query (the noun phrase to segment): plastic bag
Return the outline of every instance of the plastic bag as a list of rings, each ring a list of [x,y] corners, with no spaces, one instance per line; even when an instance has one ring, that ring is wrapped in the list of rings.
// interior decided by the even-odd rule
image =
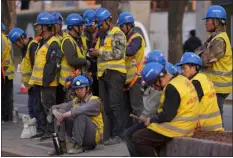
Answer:
[[[24,116],[23,114],[22,119],[24,126],[24,128],[21,134],[20,138],[26,139],[24,138],[30,138],[35,135],[37,134],[36,125],[36,119],[34,118],[31,119],[29,116],[25,115]]]

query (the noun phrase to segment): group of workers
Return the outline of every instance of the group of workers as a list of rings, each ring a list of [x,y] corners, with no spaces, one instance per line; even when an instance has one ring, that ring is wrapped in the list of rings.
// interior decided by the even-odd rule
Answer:
[[[28,104],[30,117],[37,119],[37,136],[42,140],[49,138],[54,131],[58,133],[63,151],[72,154],[83,152],[94,148],[104,139],[104,145],[111,145],[120,143],[124,140],[131,156],[158,156],[160,148],[174,137],[187,136],[192,136],[195,129],[203,131],[224,131],[222,117],[224,100],[232,91],[232,50],[229,39],[225,31],[226,25],[226,11],[220,6],[214,5],[209,7],[206,16],[206,29],[211,35],[204,45],[192,52],[185,52],[180,61],[175,66],[166,61],[164,54],[159,50],[153,50],[144,58],[145,41],[142,35],[134,29],[134,17],[128,12],[121,13],[118,18],[117,25],[113,25],[111,13],[106,8],[100,8],[95,11],[91,10],[84,11],[83,16],[76,13],[69,14],[66,19],[68,33],[62,31],[63,18],[61,14],[57,12],[51,13],[43,12],[38,15],[35,25],[37,34],[36,38],[27,37],[24,31],[19,28],[13,28],[6,37],[2,23],[2,75],[4,84],[2,80],[2,96],[7,98],[2,106],[2,116],[6,121],[8,117],[3,114],[10,110],[13,105],[9,104],[10,98],[6,97],[8,91],[12,91],[14,68],[11,53],[12,48],[9,41],[22,50],[22,60],[21,65],[22,81],[29,89],[28,93],[29,97]],[[144,105],[142,85],[158,98],[151,106]],[[54,149],[49,155],[57,154]],[[129,114],[139,116],[133,118]],[[71,88],[67,89],[68,84]],[[71,94],[75,96],[70,98]]]

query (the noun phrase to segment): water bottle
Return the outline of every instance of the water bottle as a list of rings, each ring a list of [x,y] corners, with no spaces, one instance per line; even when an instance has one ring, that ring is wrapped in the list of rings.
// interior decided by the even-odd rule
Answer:
[[[56,132],[52,134],[52,138],[54,146],[56,153],[57,156],[62,155],[63,155],[63,152],[60,141],[58,137],[58,135]],[[58,129],[58,133],[60,129],[60,128],[59,126]]]

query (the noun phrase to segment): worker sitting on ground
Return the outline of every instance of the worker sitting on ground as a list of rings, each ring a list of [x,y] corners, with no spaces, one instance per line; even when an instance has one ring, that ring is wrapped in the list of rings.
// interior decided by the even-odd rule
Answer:
[[[217,101],[216,91],[215,91],[213,83],[209,80],[205,74],[199,72],[203,65],[202,64],[201,58],[195,54],[191,52],[186,52],[182,57],[180,62],[181,63],[177,64],[182,66],[183,74],[185,76],[190,80],[191,80],[197,92],[200,104],[199,105],[199,112],[200,130],[203,131],[222,131],[224,130],[222,126],[222,120],[220,112]]]
[[[144,123],[147,128],[141,129],[134,133],[132,138],[135,143],[138,153],[142,156],[154,156],[158,155],[160,149],[169,141],[174,137],[192,136],[198,120],[198,103],[199,105],[197,94],[193,85],[187,78],[181,75],[172,75],[166,71],[164,66],[158,63],[153,62],[146,64],[141,74],[143,79],[147,84],[152,86],[156,89],[162,91],[162,95],[160,101],[160,105],[157,112],[159,112],[155,116],[144,121]]]
[[[90,91],[90,87],[91,85],[89,81],[84,75],[79,75],[73,79],[72,85],[75,90],[77,97],[73,100],[69,102],[53,106],[51,109],[52,114],[55,116],[55,120],[56,131],[58,131],[58,127],[60,129],[58,133],[59,138],[63,151],[69,154],[75,154],[80,153],[88,149],[94,149],[97,144],[99,143],[102,138],[103,130],[103,122],[102,117],[101,102],[99,98],[93,95]],[[49,153],[50,156],[56,154],[55,150]],[[67,136],[65,139],[65,134]]]

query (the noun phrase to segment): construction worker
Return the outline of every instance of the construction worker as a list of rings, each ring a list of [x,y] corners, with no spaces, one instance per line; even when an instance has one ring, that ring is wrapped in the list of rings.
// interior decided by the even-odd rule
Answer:
[[[93,10],[86,10],[83,14],[83,18],[85,22],[84,27],[85,25],[85,30],[84,30],[86,38],[87,38],[87,44],[88,50],[92,48],[95,48],[95,45],[97,41],[99,34],[99,30],[97,26],[96,28],[95,17],[95,11]],[[95,57],[91,57],[88,55],[87,54],[86,59],[90,61],[91,66],[90,66],[89,70],[92,74],[93,80],[92,89],[93,95],[98,96],[99,96],[99,84],[97,78],[97,58]]]
[[[202,61],[203,65],[203,71],[209,79],[213,82],[216,92],[219,107],[222,115],[223,115],[223,106],[225,98],[232,92],[232,50],[231,46],[230,41],[226,32],[226,24],[227,16],[226,12],[224,8],[218,5],[213,5],[208,8],[205,16],[206,24],[206,30],[211,34],[207,41],[205,42],[203,46],[198,48],[195,53],[201,56]]]
[[[123,135],[124,125],[125,121],[122,115],[124,112],[124,103],[122,90],[123,90],[126,77],[125,54],[127,42],[124,33],[117,27],[112,25],[112,18],[111,14],[107,9],[103,8],[98,8],[100,9],[96,10],[97,26],[99,27],[100,31],[104,33],[104,36],[99,37],[97,41],[95,49],[91,49],[89,53],[90,56],[97,57],[98,78],[100,83],[99,87],[100,91],[100,97],[103,101],[104,105],[104,109],[106,116],[104,114],[104,135],[105,145],[110,145],[115,144],[123,142],[121,138]]]
[[[144,81],[149,85],[153,86],[155,89],[163,91],[160,101],[160,105],[157,112],[159,113],[153,117],[145,120],[144,124],[146,128],[141,129],[134,133],[132,138],[135,143],[137,151],[139,155],[137,156],[148,156],[150,157],[158,155],[160,149],[169,141],[174,137],[192,136],[196,125],[198,120],[198,114],[199,110],[198,103],[199,105],[197,94],[195,89],[192,83],[185,77],[181,75],[171,75],[166,71],[164,66],[158,63],[152,62],[145,65],[141,74]]]
[[[124,92],[124,97],[127,116],[128,119],[129,113],[132,113],[139,116],[140,116],[143,108],[143,101],[142,97],[143,93],[141,90],[141,80],[140,76],[139,76],[144,65],[144,59],[145,41],[141,34],[137,32],[134,28],[135,24],[133,23],[135,22],[134,18],[131,14],[127,12],[122,12],[118,17],[117,24],[120,28],[122,32],[126,35],[127,40],[126,57],[126,68],[127,72],[125,85]],[[132,125],[133,123],[131,118],[126,126],[126,128]]]
[[[40,96],[40,91],[38,86],[33,86],[28,84],[32,71],[35,59],[35,55],[38,48],[38,41],[31,39],[33,38],[28,38],[23,30],[19,28],[14,28],[9,32],[8,36],[10,40],[16,47],[21,49],[23,53],[23,51],[25,51],[21,64],[22,83],[24,84],[27,89],[28,87],[28,107],[30,118],[36,118],[37,122],[37,133],[39,134],[43,132],[45,127],[41,127],[40,124],[41,120],[40,115],[41,115],[40,110],[41,105]]]
[[[61,129],[58,134],[61,144],[63,151],[69,154],[74,154],[82,152],[88,149],[94,149],[98,143],[99,144],[103,134],[103,123],[101,105],[101,100],[96,96],[92,95],[90,88],[91,85],[87,77],[80,75],[76,76],[72,82],[72,86],[75,90],[76,95],[75,99],[67,103],[56,105],[51,108],[52,113],[56,119],[56,126]],[[56,154],[55,150],[49,153],[51,156]],[[65,139],[65,135],[67,135],[67,140]]]
[[[1,23],[1,35],[2,41],[1,46],[1,73],[2,71],[1,80],[2,91],[1,93],[2,103],[1,107],[2,115],[2,121],[4,122],[13,120],[13,85],[14,73],[15,69],[13,61],[13,51],[11,43],[5,33],[6,29],[3,23]]]
[[[56,105],[56,89],[58,85],[58,77],[60,70],[60,66],[62,55],[62,53],[60,49],[60,40],[56,37],[54,36],[52,31],[54,23],[54,19],[52,15],[51,14],[46,12],[42,12],[37,16],[37,20],[35,25],[38,32],[40,31],[40,35],[43,39],[43,44],[38,50],[35,57],[35,60],[31,76],[29,82],[30,85],[37,85],[42,87],[40,87],[41,93],[41,101],[47,115],[48,115],[50,108],[54,105]],[[53,129],[53,123],[49,123],[47,120],[47,126],[46,130],[44,134],[41,138],[41,142],[42,140],[50,138],[54,130]]]
[[[151,53],[150,51],[146,57],[146,59],[145,63],[147,63],[147,64],[151,62],[158,62],[160,64],[165,66],[166,72],[167,70],[170,74],[175,75],[177,73],[177,69],[170,63],[166,61],[164,54],[163,55],[162,51],[158,50],[152,50]]]
[[[66,79],[74,70],[78,69],[86,71],[86,65],[90,65],[88,61],[85,58],[85,48],[82,44],[82,36],[81,38],[83,23],[84,23],[83,18],[78,14],[74,13],[67,15],[66,21],[68,32],[68,34],[64,36],[62,41],[61,44],[61,49],[64,55],[61,62],[61,70],[60,75],[59,82],[63,87],[65,84]],[[71,100],[67,99],[71,93],[72,89],[68,89],[70,90],[66,90],[66,102]]]
[[[191,80],[197,92],[198,98],[200,103],[199,106],[199,112],[200,130],[203,131],[223,131],[222,124],[222,120],[220,112],[217,101],[216,93],[213,84],[204,74],[199,72],[201,70],[202,66],[202,62],[199,56],[191,52],[185,52],[181,59],[180,63],[178,65],[182,66],[183,74],[185,76],[190,80]]]
[[[55,23],[54,28],[55,36],[60,39],[61,42],[63,40],[63,36],[64,38],[67,34],[67,33],[62,31],[63,18],[61,14],[58,12],[53,12],[52,15],[53,15],[55,19]],[[66,93],[64,89],[63,84],[62,86],[59,82],[59,85],[57,87],[57,92],[56,97],[57,95],[56,100],[56,104],[60,104],[64,102],[65,101]]]

